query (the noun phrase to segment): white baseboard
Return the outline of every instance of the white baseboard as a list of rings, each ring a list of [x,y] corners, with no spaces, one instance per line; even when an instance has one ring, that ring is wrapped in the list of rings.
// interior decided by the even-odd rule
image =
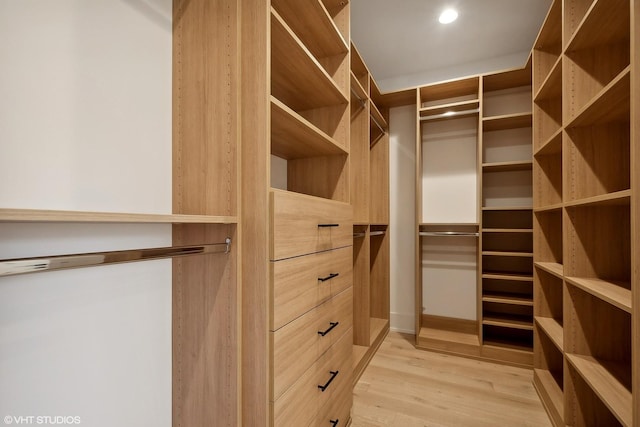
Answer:
[[[412,313],[398,313],[390,312],[390,330],[396,332],[406,333],[411,334],[415,334],[415,315]]]

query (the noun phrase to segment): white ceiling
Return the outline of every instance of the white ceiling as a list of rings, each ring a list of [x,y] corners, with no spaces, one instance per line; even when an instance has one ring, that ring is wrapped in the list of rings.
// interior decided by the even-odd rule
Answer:
[[[352,40],[363,57],[380,88],[384,92],[475,74],[500,70],[524,65],[552,0],[351,0],[351,32]],[[447,7],[454,7],[459,13],[459,17],[453,24],[443,25],[438,22],[439,13]]]

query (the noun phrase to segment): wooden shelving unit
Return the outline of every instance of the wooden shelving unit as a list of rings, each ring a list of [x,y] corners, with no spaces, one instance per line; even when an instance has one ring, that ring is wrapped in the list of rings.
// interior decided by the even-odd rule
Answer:
[[[501,349],[501,357],[496,359],[508,362],[531,363],[531,355],[533,323],[533,304],[532,276],[533,250],[531,212],[532,173],[533,165],[532,157],[531,68],[529,63],[526,68],[483,76],[482,80],[481,163],[481,234],[480,238],[481,254],[479,265],[481,279],[482,299],[479,305],[480,329],[481,342]],[[501,301],[486,297],[496,292],[509,296]],[[511,188],[503,188],[504,182],[510,182]],[[491,229],[508,230],[504,232],[496,232]]]
[[[351,238],[352,221],[351,196],[351,121],[355,106],[350,95],[352,75],[350,69],[350,5],[348,1],[316,0],[274,0],[270,2],[243,4],[237,10],[241,17],[242,122],[243,210],[242,222],[245,226],[243,237],[243,321],[242,422],[237,425],[304,425],[329,423],[328,416],[348,423],[351,400],[352,370],[352,354],[362,354],[352,346],[354,332],[360,326],[353,323],[353,300],[360,296],[357,282],[360,272],[353,270],[352,257],[364,254]],[[331,383],[330,399],[316,397],[318,379],[313,373],[325,366],[341,373]],[[317,334],[316,324],[328,325],[337,323],[326,335]]]
[[[355,293],[354,298],[354,385],[389,331],[389,274],[389,179],[389,150],[388,121],[385,115],[387,111],[381,111],[376,104],[376,100],[380,95],[376,84],[356,48],[351,45],[351,71],[350,75],[351,87],[351,202],[354,214],[354,243],[353,264]]]
[[[537,324],[534,333],[534,383],[554,424],[580,426],[620,425],[629,426],[638,424],[637,395],[638,378],[633,376],[632,361],[635,356],[631,326],[636,317],[634,304],[635,260],[632,232],[634,197],[634,159],[630,160],[636,141],[631,118],[639,97],[633,98],[632,77],[638,60],[630,48],[633,35],[637,38],[637,22],[633,21],[629,11],[638,9],[638,4],[624,0],[564,0],[553,3],[534,48],[534,278],[534,316]]]

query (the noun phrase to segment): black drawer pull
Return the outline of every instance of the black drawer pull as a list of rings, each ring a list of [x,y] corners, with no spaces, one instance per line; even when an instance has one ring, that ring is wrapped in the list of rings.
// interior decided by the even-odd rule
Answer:
[[[318,228],[328,228],[339,227],[339,224],[335,223],[330,223],[332,224],[318,224]]]
[[[318,385],[318,388],[323,392],[328,388],[331,383],[339,373],[339,371],[330,371],[331,377],[325,385]]]
[[[331,423],[333,427],[336,427],[338,425],[339,421],[339,419],[335,419],[337,420],[330,420],[330,424]]]
[[[329,276],[327,276],[323,278],[318,278],[318,281],[323,282],[327,281],[339,276],[339,273],[330,273]]]
[[[326,335],[337,326],[339,325],[339,322],[330,322],[330,326],[327,330],[323,331],[318,331],[318,334],[323,337]]]

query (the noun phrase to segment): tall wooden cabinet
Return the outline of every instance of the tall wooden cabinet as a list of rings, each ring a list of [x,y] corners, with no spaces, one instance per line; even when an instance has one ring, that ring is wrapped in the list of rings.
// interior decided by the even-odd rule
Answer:
[[[243,224],[242,247],[243,318],[242,403],[243,426],[281,425],[347,425],[350,416],[352,385],[353,318],[352,209],[350,202],[350,81],[349,2],[330,0],[240,1],[242,17],[241,41],[242,97],[242,219]],[[271,167],[284,178],[278,182],[271,180]]]
[[[535,366],[534,383],[555,425],[595,426],[600,425],[635,425],[639,423],[638,330],[638,201],[634,193],[638,183],[637,115],[638,101],[638,1],[588,1],[566,0],[553,2],[534,48],[534,140],[535,212],[534,235],[535,285]]]
[[[354,214],[353,239],[354,311],[354,382],[358,379],[371,358],[389,331],[389,252],[390,248],[389,225],[389,137],[387,127],[387,120],[376,105],[380,96],[380,92],[367,67],[355,47],[351,44],[351,153],[350,157],[351,169],[351,202]]]

